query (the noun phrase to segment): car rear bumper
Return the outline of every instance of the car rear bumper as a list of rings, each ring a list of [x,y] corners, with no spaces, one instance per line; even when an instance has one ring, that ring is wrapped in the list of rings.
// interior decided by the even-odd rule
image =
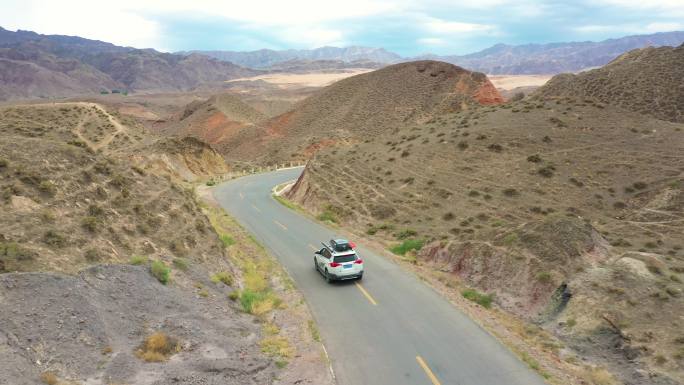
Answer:
[[[363,275],[363,271],[359,271],[361,272],[357,272],[348,274],[335,274],[329,273],[330,278],[334,280],[343,280],[356,279],[362,276]]]

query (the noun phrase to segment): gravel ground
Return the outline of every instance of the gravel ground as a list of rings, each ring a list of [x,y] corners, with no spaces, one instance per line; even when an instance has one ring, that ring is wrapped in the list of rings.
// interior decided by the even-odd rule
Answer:
[[[75,276],[50,273],[17,273],[0,275],[0,354],[0,384],[17,385],[41,383],[40,374],[47,371],[55,373],[62,383],[99,384],[270,384],[278,371],[272,361],[262,356],[258,349],[259,327],[252,317],[241,313],[225,298],[226,288],[219,284],[205,285],[209,295],[205,298],[173,285],[165,286],[152,277],[144,266],[112,265],[98,265],[83,271]],[[160,330],[180,341],[181,351],[163,363],[146,363],[136,357],[134,352],[147,335]]]

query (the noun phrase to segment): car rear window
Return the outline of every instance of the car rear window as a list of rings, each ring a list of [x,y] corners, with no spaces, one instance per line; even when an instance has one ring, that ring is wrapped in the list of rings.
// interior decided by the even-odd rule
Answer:
[[[356,254],[348,254],[346,255],[335,256],[334,258],[334,261],[338,263],[343,263],[355,261],[357,259]]]

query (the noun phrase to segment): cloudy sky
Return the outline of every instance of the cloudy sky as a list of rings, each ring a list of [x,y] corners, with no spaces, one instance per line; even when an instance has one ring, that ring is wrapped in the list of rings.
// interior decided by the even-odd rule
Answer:
[[[11,30],[24,29],[46,34],[76,35],[139,48],[150,47],[165,51],[200,49],[238,50],[301,48],[312,48],[327,45],[341,46],[358,45],[383,47],[407,56],[429,52],[441,54],[463,54],[483,49],[500,42],[511,44],[596,40],[622,36],[684,29],[684,0],[579,0],[571,1],[549,0],[340,0],[336,1],[310,0],[189,0],[59,0],[0,0],[0,27]]]

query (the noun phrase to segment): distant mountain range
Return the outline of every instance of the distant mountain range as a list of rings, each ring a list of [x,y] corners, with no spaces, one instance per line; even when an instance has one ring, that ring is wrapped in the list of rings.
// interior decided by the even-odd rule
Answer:
[[[27,31],[11,32],[0,27],[0,100],[44,97],[48,98],[89,94],[115,90],[156,92],[185,91],[235,78],[255,75],[260,72],[199,54],[183,55],[164,53],[149,49],[136,49],[78,37],[55,35],[43,35]]]
[[[244,67],[263,69],[285,61],[298,60],[308,60],[312,61],[327,60],[348,62],[359,61],[366,61],[386,64],[404,61],[400,55],[388,51],[382,48],[377,48],[354,46],[342,48],[334,47],[324,47],[308,50],[279,50],[263,49],[255,51],[239,52],[241,51],[200,51],[178,52],[185,55],[192,54],[200,54],[212,57],[221,60],[231,62]]]
[[[666,46],[680,46],[684,41],[684,32],[680,31],[631,36],[597,42],[579,42],[515,45],[498,44],[482,51],[462,56],[439,56],[429,55],[420,58],[446,61],[473,70],[491,74],[555,74],[565,72],[576,72],[589,68],[603,66],[624,53],[638,48]]]
[[[443,56],[428,54],[415,57],[404,57],[381,48],[375,48],[354,46],[345,48],[325,47],[309,50],[284,50],[280,51],[264,49],[256,51],[243,52],[231,51],[204,51],[182,52],[182,54],[198,53],[222,60],[229,61],[242,66],[258,69],[278,69],[280,63],[288,61],[312,61],[327,60],[349,62],[356,61],[360,63],[364,61],[373,63],[376,69],[379,63],[386,65],[402,62],[427,59],[443,61],[476,71],[492,74],[555,74],[563,72],[575,72],[589,68],[605,65],[618,56],[630,50],[652,46],[678,46],[684,42],[684,31],[670,32],[630,36],[598,42],[567,42],[543,44],[510,45],[499,44],[478,52],[466,55],[449,55]],[[307,64],[312,70],[318,66],[312,62]]]

